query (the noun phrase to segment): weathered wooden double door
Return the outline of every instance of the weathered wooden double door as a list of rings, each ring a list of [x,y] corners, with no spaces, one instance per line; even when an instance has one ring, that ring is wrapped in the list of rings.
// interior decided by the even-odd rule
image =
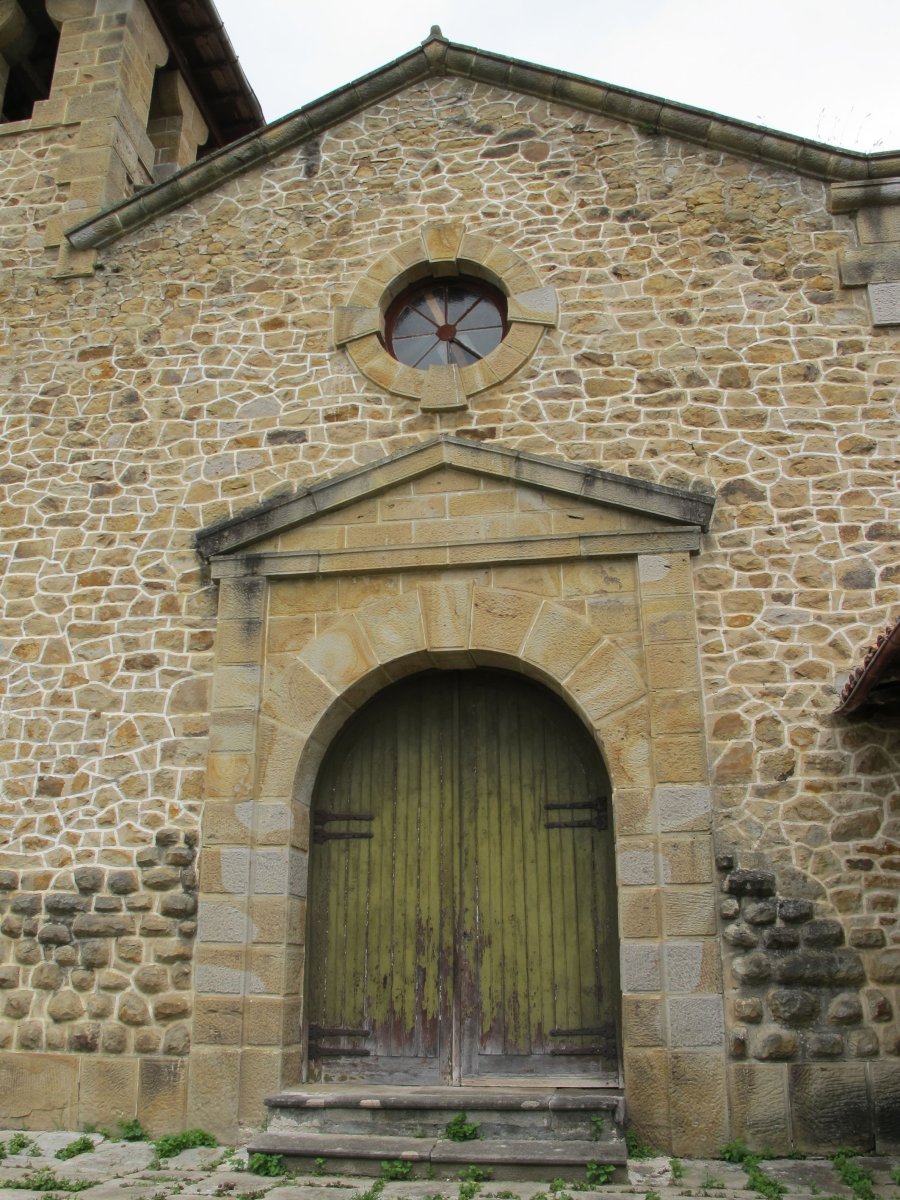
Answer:
[[[617,1077],[617,980],[613,861],[606,774],[592,739],[571,712],[549,691],[507,672],[477,671],[418,674],[381,692],[344,727],[323,763],[314,796],[307,993],[309,1078],[434,1083],[529,1077],[614,1082]]]

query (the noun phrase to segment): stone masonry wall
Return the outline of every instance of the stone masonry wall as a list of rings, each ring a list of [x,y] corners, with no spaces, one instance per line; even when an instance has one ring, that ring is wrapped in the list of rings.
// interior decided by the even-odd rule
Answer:
[[[93,278],[53,281],[29,224],[3,242],[4,285],[11,290],[0,356],[5,413],[0,456],[5,733],[0,800],[0,857],[10,916],[22,920],[22,936],[0,939],[7,998],[46,978],[27,1015],[6,1014],[4,1028],[41,1025],[44,1045],[62,1045],[50,1004],[86,1007],[71,1024],[122,1025],[126,996],[154,1008],[138,977],[149,966],[172,972],[154,996],[186,996],[181,960],[161,961],[154,945],[189,945],[189,915],[162,911],[186,884],[161,892],[149,883],[123,896],[108,885],[121,872],[141,871],[162,830],[178,830],[180,852],[196,834],[203,789],[216,593],[191,543],[196,530],[252,504],[447,431],[665,483],[717,491],[715,523],[693,568],[719,849],[775,873],[784,892],[816,901],[815,918],[837,922],[852,947],[861,930],[885,943],[865,948],[895,1016],[876,1021],[880,1056],[897,1056],[900,841],[900,751],[892,722],[835,720],[836,688],[900,601],[894,481],[900,334],[872,327],[863,292],[839,287],[836,255],[855,243],[850,218],[828,214],[824,184],[545,103],[458,80],[436,80],[410,89],[273,163],[234,180],[101,252]],[[331,316],[376,256],[415,234],[424,220],[462,219],[518,252],[560,296],[560,321],[522,372],[471,399],[467,412],[430,414],[369,384],[331,344]],[[109,966],[82,964],[76,924],[106,916],[126,921]],[[185,1013],[126,1030],[127,1047],[176,1053],[166,1039]],[[71,944],[39,940],[63,913],[72,913]],[[114,1013],[100,977],[115,969],[126,981]],[[75,871],[107,871],[105,887],[81,890]],[[96,973],[82,993],[66,971]],[[175,926],[154,942],[149,917]],[[26,194],[21,175],[11,175],[5,191]],[[20,909],[45,892],[43,915]],[[20,948],[33,941],[39,957],[22,963]],[[50,197],[50,185],[37,177],[32,195]]]

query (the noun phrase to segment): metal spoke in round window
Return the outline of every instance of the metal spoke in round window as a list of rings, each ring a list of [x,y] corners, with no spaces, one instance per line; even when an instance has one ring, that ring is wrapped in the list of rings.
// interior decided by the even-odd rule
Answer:
[[[385,341],[388,351],[401,363],[423,370],[433,365],[468,366],[479,361],[498,346],[506,332],[506,301],[501,291],[477,280],[457,277],[446,280],[428,280],[406,290],[390,305],[385,320]]]

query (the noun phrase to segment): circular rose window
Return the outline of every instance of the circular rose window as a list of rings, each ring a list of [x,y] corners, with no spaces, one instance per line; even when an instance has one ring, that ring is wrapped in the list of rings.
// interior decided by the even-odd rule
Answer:
[[[445,280],[430,280],[418,283],[405,291],[392,302],[385,316],[385,344],[390,354],[400,363],[422,370],[434,365],[453,365],[465,367],[478,362],[498,346],[507,331],[506,300],[502,292],[478,280],[460,277]]]

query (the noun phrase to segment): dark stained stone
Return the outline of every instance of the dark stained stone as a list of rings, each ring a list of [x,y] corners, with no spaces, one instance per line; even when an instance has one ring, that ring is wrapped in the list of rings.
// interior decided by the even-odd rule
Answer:
[[[0,932],[11,938],[19,938],[22,934],[23,926],[23,922],[21,917],[8,913],[0,924]]]
[[[79,891],[85,893],[96,893],[102,889],[104,881],[104,871],[98,868],[90,867],[79,867],[74,872],[74,882]]]
[[[840,986],[860,982],[866,977],[861,959],[854,950],[840,949],[830,953],[800,952],[774,958],[771,967],[772,976],[779,983],[806,986]]]
[[[0,968],[0,989],[11,989],[18,987],[20,973],[18,967],[11,965],[2,965]]]
[[[113,896],[96,896],[93,903],[94,911],[100,913],[118,912],[122,911],[123,903],[121,898]]]
[[[879,928],[857,928],[850,932],[849,941],[851,946],[860,949],[868,949],[879,948],[885,945],[885,935],[883,930]]]
[[[795,928],[787,926],[773,926],[763,931],[763,943],[766,948],[774,950],[793,949],[799,945],[799,931]]]
[[[807,1024],[818,1015],[818,1001],[815,995],[809,992],[793,988],[771,989],[766,998],[769,1009],[775,1019],[785,1024],[794,1026]]]
[[[842,924],[834,919],[821,918],[807,922],[802,931],[803,945],[821,948],[833,947],[842,945],[844,941],[844,932]]]
[[[43,926],[38,933],[38,940],[41,944],[58,946],[70,943],[72,939],[72,935],[67,925],[50,923]]]
[[[810,900],[799,898],[779,898],[778,903],[778,915],[784,922],[793,923],[800,923],[812,919],[814,912],[814,905]]]
[[[91,902],[89,898],[71,893],[59,892],[51,892],[45,896],[44,903],[45,911],[59,916],[63,916],[85,911],[89,908]]]
[[[17,896],[12,900],[11,907],[11,912],[24,916],[35,916],[40,913],[42,905],[42,899],[39,894],[31,893],[24,893]]]
[[[845,1025],[858,1024],[862,1019],[862,1006],[857,995],[853,993],[842,993],[832,999],[828,1007],[827,1017],[829,1024]]]
[[[758,942],[758,938],[755,932],[740,921],[727,927],[723,932],[723,939],[730,945],[743,948],[754,948]]]
[[[776,878],[773,873],[759,870],[736,870],[727,874],[721,886],[723,891],[732,895],[751,896],[769,896],[775,894],[776,884]]]
[[[0,891],[13,891],[18,888],[19,882],[17,873],[13,871],[4,869],[0,871]]]
[[[764,925],[773,924],[776,919],[776,905],[774,900],[763,900],[744,904],[742,911],[744,919],[752,925]]]
[[[873,1021],[889,1021],[893,1014],[893,1009],[890,1001],[886,995],[878,989],[871,989],[866,992],[866,997],[869,1019]]]
[[[138,877],[135,871],[128,870],[111,871],[107,882],[108,890],[117,895],[126,895],[137,891],[139,887]]]
[[[757,1023],[762,1020],[763,1012],[762,1002],[758,997],[736,998],[734,1005],[734,1013],[737,1020],[753,1023]]]
[[[814,1058],[837,1058],[842,1056],[844,1049],[843,1039],[840,1034],[832,1032],[809,1033],[806,1039],[806,1045],[809,1055]]]
[[[732,871],[735,865],[735,856],[732,854],[724,853],[716,855],[715,860],[716,869],[722,872],[728,872]]]
[[[740,913],[740,903],[733,897],[726,897],[721,902],[719,906],[719,913],[723,920],[728,921],[734,920]]]

